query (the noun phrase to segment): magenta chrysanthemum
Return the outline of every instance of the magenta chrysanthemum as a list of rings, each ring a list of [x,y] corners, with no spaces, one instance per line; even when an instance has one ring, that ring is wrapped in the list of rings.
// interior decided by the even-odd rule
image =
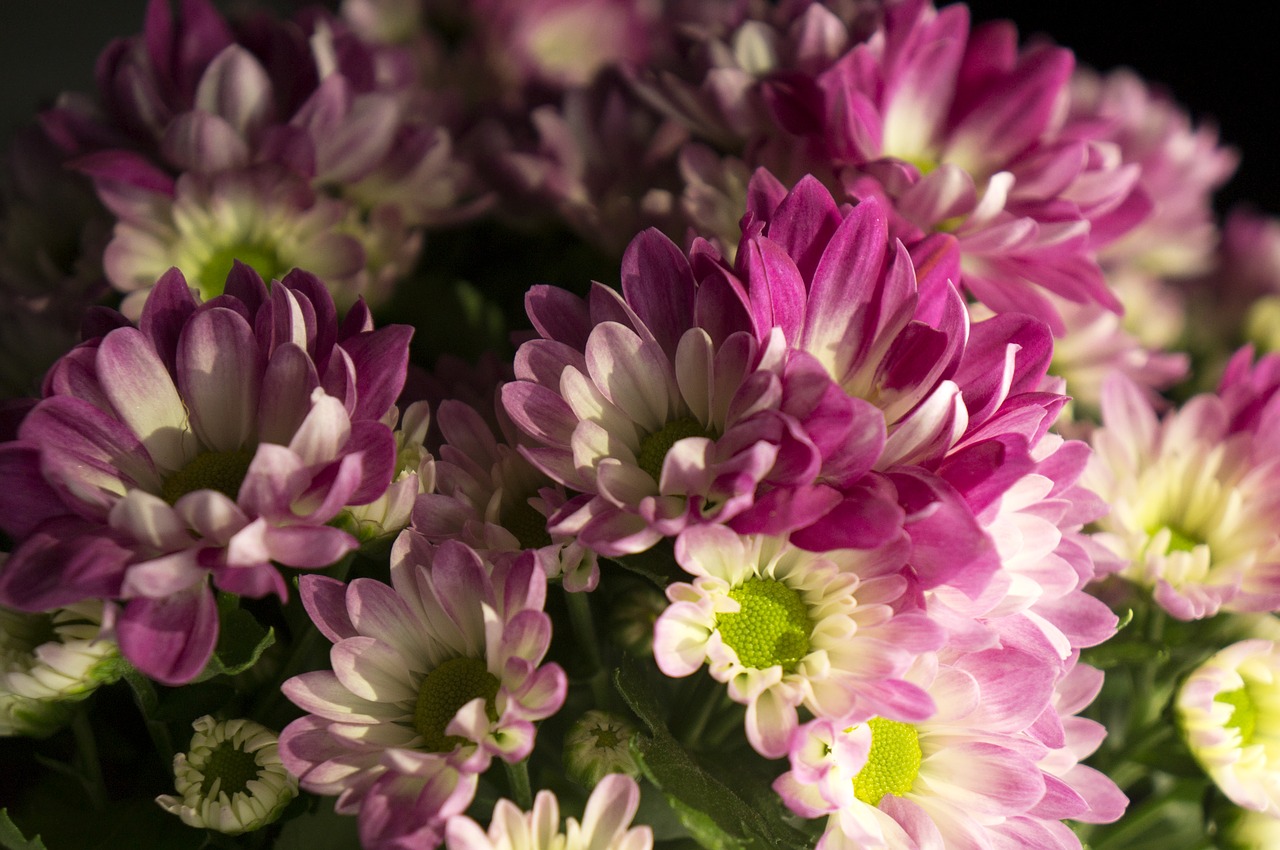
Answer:
[[[308,792],[338,796],[337,811],[359,814],[364,845],[375,848],[417,830],[438,837],[445,819],[465,809],[475,792],[477,777],[495,757],[514,763],[526,758],[534,745],[535,722],[559,710],[567,688],[564,673],[556,664],[541,664],[551,639],[551,622],[542,610],[547,580],[531,553],[490,567],[470,548],[453,541],[434,547],[412,530],[403,532],[392,551],[391,586],[367,578],[346,584],[322,577],[305,576],[300,593],[315,624],[335,644],[330,654],[333,669],[303,674],[284,683],[284,693],[309,715],[290,724],[280,735],[281,759]]]
[[[411,329],[399,325],[376,330],[359,304],[339,327],[332,300],[318,278],[296,271],[268,290],[251,270],[239,265],[228,280],[228,295],[200,305],[176,269],[161,279],[136,328],[119,318],[56,364],[47,378],[45,396],[23,420],[17,440],[0,446],[0,463],[18,486],[0,493],[0,522],[18,545],[0,577],[0,599],[16,607],[38,611],[91,598],[117,600],[123,605],[115,628],[122,651],[140,670],[164,682],[183,683],[200,673],[217,639],[217,615],[209,583],[240,596],[286,595],[286,586],[274,563],[303,568],[326,567],[357,545],[353,537],[328,525],[346,505],[371,502],[385,493],[394,471],[396,443],[384,422],[404,380]]]

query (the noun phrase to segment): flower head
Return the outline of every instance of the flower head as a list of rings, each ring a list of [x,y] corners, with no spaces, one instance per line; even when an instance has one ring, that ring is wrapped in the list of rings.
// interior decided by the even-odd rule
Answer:
[[[496,756],[511,763],[525,758],[533,748],[535,722],[555,712],[563,702],[567,681],[557,664],[541,664],[551,638],[551,622],[542,609],[547,579],[531,554],[490,566],[465,545],[451,541],[436,547],[412,530],[404,531],[392,549],[391,587],[372,579],[357,579],[348,585],[318,576],[306,576],[301,585],[303,602],[316,625],[333,642],[332,669],[303,674],[284,683],[285,695],[310,714],[290,724],[281,735],[282,759],[309,792],[339,796],[336,807],[340,813],[360,813],[362,833],[438,829],[444,819],[466,807],[475,791],[476,777]],[[425,794],[432,803],[416,806],[406,798]]]
[[[23,419],[18,440],[0,446],[0,463],[24,484],[0,494],[0,523],[18,544],[0,575],[0,599],[27,610],[44,610],[93,598],[116,600],[124,606],[114,628],[123,654],[144,673],[167,683],[184,683],[199,674],[217,642],[217,613],[209,583],[241,596],[287,595],[276,563],[299,568],[327,567],[357,545],[355,538],[329,524],[345,506],[372,502],[386,493],[395,467],[395,443],[385,423],[405,375],[410,329],[396,326],[374,331],[366,310],[355,308],[341,327],[326,287],[309,273],[293,272],[270,289],[246,266],[236,266],[226,295],[201,305],[176,269],[161,279],[136,328],[117,316],[96,336],[58,361],[46,382],[46,396]]]
[[[754,748],[769,758],[785,754],[802,706],[814,715],[845,723],[882,713],[909,721],[929,717],[934,707],[923,691],[901,678],[917,654],[939,648],[945,635],[932,621],[917,613],[896,613],[893,607],[907,588],[906,580],[896,573],[904,547],[868,552],[847,549],[817,554],[800,550],[778,538],[741,537],[722,527],[708,526],[688,530],[677,540],[677,561],[696,579],[667,587],[671,604],[655,623],[654,656],[660,669],[669,676],[689,676],[706,662],[712,677],[728,685],[729,697],[747,706],[746,735]]]
[[[570,818],[560,832],[558,800],[549,790],[539,792],[529,813],[523,813],[509,800],[500,800],[495,808],[487,833],[476,823],[463,815],[450,820],[445,835],[448,850],[650,850],[653,843],[652,829],[647,826],[628,828],[639,807],[640,791],[635,781],[628,776],[610,775],[601,780],[588,800],[582,822]]]
[[[1266,359],[1250,374],[1247,352],[1236,359],[1220,394],[1201,394],[1159,420],[1141,391],[1122,376],[1113,376],[1104,386],[1102,405],[1104,427],[1092,436],[1094,451],[1082,482],[1112,507],[1110,513],[1098,521],[1099,532],[1094,537],[1124,565],[1119,574],[1153,590],[1156,601],[1179,619],[1200,619],[1220,611],[1273,611],[1280,602],[1280,541],[1275,528],[1280,509],[1272,485],[1278,460],[1270,446],[1273,416],[1264,403],[1275,393],[1275,384],[1265,379],[1275,362]]]
[[[1276,769],[1280,758],[1280,650],[1274,642],[1254,639],[1238,642],[1218,652],[1190,675],[1177,695],[1176,704],[1179,721],[1192,754],[1226,796],[1241,807],[1275,816],[1280,812],[1280,770]]]
[[[52,733],[68,719],[72,705],[90,696],[99,686],[115,681],[122,673],[118,650],[113,641],[101,637],[102,605],[96,602],[83,602],[47,613],[30,613],[0,607],[0,736],[21,735],[40,737]]]
[[[592,789],[607,775],[616,774],[639,775],[640,770],[630,751],[630,742],[636,730],[627,719],[611,713],[593,709],[578,718],[571,726],[566,734],[563,747],[563,759],[567,776]]]
[[[206,714],[193,722],[194,733],[187,752],[174,756],[174,768],[177,796],[163,795],[157,797],[157,803],[167,811],[178,816],[189,826],[235,835],[255,830],[274,822],[297,794],[297,779],[286,770],[278,754],[276,733],[246,718],[218,722]]]

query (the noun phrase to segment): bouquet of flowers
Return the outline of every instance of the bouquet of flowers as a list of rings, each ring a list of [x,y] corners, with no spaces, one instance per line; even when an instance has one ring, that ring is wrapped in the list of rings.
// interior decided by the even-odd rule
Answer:
[[[0,746],[0,848],[366,848],[370,850],[1104,850],[1280,847],[1280,352],[1280,223],[1240,210],[1219,222],[1211,202],[1238,159],[1173,99],[1131,72],[1093,73],[1063,47],[925,0],[353,0],[325,8],[225,15],[208,0],[150,0],[140,31],[102,50],[93,91],[63,93],[12,141],[0,192]]]

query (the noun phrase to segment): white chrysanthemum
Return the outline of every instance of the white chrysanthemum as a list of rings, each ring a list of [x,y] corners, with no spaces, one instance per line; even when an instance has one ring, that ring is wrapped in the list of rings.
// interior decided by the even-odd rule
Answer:
[[[194,733],[188,753],[180,753],[174,757],[175,782],[178,796],[162,795],[155,799],[166,811],[177,815],[188,825],[234,835],[258,829],[276,820],[298,791],[297,779],[288,773],[279,757],[276,733],[246,718],[219,722],[207,715],[193,722]]]
[[[1151,589],[1160,605],[1180,619],[1200,619],[1224,610],[1241,612],[1272,610],[1280,600],[1280,503],[1274,485],[1280,459],[1257,451],[1251,433],[1229,431],[1229,413],[1219,397],[1201,394],[1160,421],[1137,386],[1117,375],[1105,384],[1102,401],[1104,427],[1091,438],[1095,450],[1081,482],[1111,506],[1110,513],[1099,521],[1095,538],[1126,564],[1119,574]]]
[[[530,813],[523,813],[507,799],[497,802],[487,834],[476,822],[464,816],[452,817],[446,828],[447,850],[651,850],[653,843],[652,829],[646,825],[627,829],[638,808],[640,796],[636,781],[624,775],[613,773],[599,782],[588,801],[581,825],[571,817],[560,832],[559,806],[556,796],[547,790],[539,792]]]
[[[863,720],[876,713],[911,722],[929,717],[935,706],[924,691],[900,678],[917,655],[940,647],[944,633],[925,615],[895,612],[892,605],[906,589],[906,579],[885,569],[899,565],[901,550],[839,550],[819,554],[798,549],[782,538],[738,536],[723,526],[700,526],[686,530],[676,542],[676,557],[682,567],[696,577],[692,583],[672,583],[666,590],[672,603],[654,625],[654,657],[660,669],[668,676],[688,676],[706,663],[713,678],[727,684],[730,698],[746,706],[746,734],[754,749],[772,759],[785,754],[802,706],[815,716],[841,720]]]
[[[41,736],[52,733],[69,718],[71,703],[84,699],[100,686],[119,678],[118,649],[113,641],[98,638],[102,616],[102,603],[89,601],[47,613],[28,613],[0,607],[0,736],[16,735]]]
[[[1228,798],[1243,808],[1280,816],[1280,648],[1272,641],[1246,639],[1221,650],[1190,675],[1177,696],[1176,707],[1183,734],[1194,757]]]

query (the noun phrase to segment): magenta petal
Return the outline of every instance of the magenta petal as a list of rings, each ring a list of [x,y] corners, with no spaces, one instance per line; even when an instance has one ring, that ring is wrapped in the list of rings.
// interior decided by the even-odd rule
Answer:
[[[904,519],[902,509],[890,501],[880,489],[861,485],[848,490],[841,501],[820,517],[792,535],[792,544],[811,551],[824,551],[842,548],[871,549],[885,544],[901,534]]]
[[[879,277],[888,246],[888,228],[885,210],[877,200],[867,199],[858,204],[833,235],[814,274],[810,290],[807,317],[802,346],[808,351],[838,349],[848,333],[848,317],[855,306],[866,299]]]
[[[748,284],[756,336],[764,339],[773,327],[781,328],[785,339],[792,345],[798,344],[805,314],[806,292],[805,282],[793,261],[778,244],[765,237],[758,237],[742,244],[739,249],[739,263],[743,268]]]
[[[0,529],[14,539],[25,539],[42,521],[67,513],[67,507],[45,480],[40,469],[40,453],[35,447],[12,442],[0,445],[0,479],[6,483],[0,490]]]
[[[293,343],[278,346],[271,355],[263,375],[260,396],[267,403],[260,403],[258,413],[258,440],[287,446],[311,409],[311,393],[320,385],[314,364],[304,351]]]
[[[905,528],[912,540],[910,562],[925,590],[945,583],[956,588],[975,599],[1001,565],[991,540],[978,524],[966,503],[942,480],[926,473],[901,470],[888,475],[898,491],[899,503],[906,512]]]
[[[346,584],[335,579],[317,575],[302,575],[298,582],[299,596],[306,611],[317,628],[332,642],[336,643],[341,640],[358,634],[348,614],[346,604]]]
[[[126,543],[100,525],[69,516],[47,520],[19,545],[0,569],[0,602],[24,610],[41,611],[68,605],[89,598],[111,598],[119,595],[126,568],[138,556]]]
[[[346,532],[327,526],[297,526],[293,527],[274,527],[266,529],[265,538],[268,551],[272,559],[288,566],[300,568],[323,568],[333,564],[358,547],[358,541]]]
[[[117,636],[122,653],[142,672],[149,677],[168,685],[182,685],[193,679],[203,670],[215,647],[218,634],[218,616],[214,596],[203,582],[188,592],[164,599],[137,598],[129,601],[117,625]]]
[[[196,300],[181,271],[172,267],[157,282],[149,294],[141,314],[138,327],[150,339],[155,350],[171,374],[176,374],[176,366],[178,342],[182,329],[197,307]]]
[[[695,284],[687,258],[679,248],[657,230],[650,228],[635,237],[627,248],[622,261],[621,272],[622,289],[627,302],[651,331],[668,357],[673,359],[681,335],[692,323],[695,294]]]
[[[407,372],[410,340],[414,331],[412,327],[405,325],[390,325],[368,333],[343,340],[341,346],[350,356],[356,368],[358,400],[353,419],[380,419],[391,407],[402,390]]]
[[[767,233],[770,239],[781,246],[787,255],[793,259],[800,274],[806,280],[812,280],[823,253],[842,221],[839,210],[829,191],[813,175],[805,175],[772,213]]]
[[[762,534],[777,535],[812,524],[841,502],[841,495],[832,488],[821,485],[796,488],[777,488],[758,496],[752,506],[735,517],[728,525],[739,534]]]
[[[584,348],[593,324],[585,302],[580,298],[558,287],[535,285],[526,293],[525,300],[526,311],[535,328],[544,339],[556,340],[578,350]]]
[[[239,314],[231,310],[220,308],[198,312],[188,323],[180,338],[178,354],[178,384],[190,410],[192,428],[206,445],[216,451],[227,452],[249,445],[254,436],[257,418],[261,372],[257,345],[251,328]]]

